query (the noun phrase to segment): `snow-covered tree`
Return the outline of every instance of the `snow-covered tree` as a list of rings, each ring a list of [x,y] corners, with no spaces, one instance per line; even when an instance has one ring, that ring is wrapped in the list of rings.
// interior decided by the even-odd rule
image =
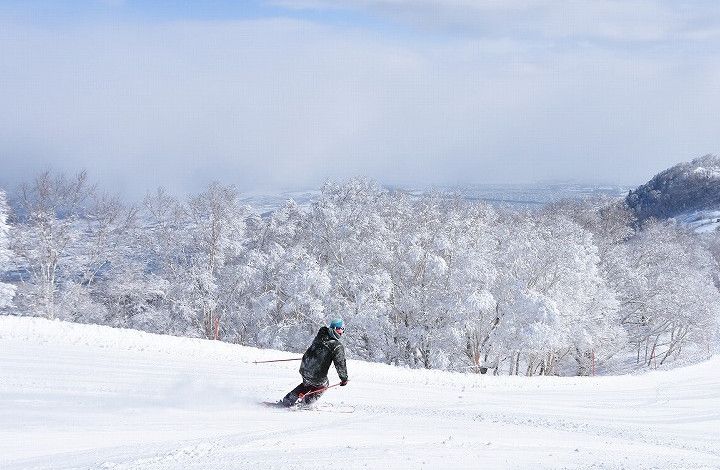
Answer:
[[[496,274],[493,264],[494,241],[490,234],[493,213],[486,206],[469,204],[459,198],[440,194],[430,194],[416,201],[405,199],[398,208],[396,234],[397,239],[390,268],[393,284],[391,333],[397,349],[396,354],[403,362],[422,367],[447,367],[469,365],[477,365],[477,356],[481,351],[472,351],[478,337],[483,336],[494,319],[490,306],[493,300],[490,288]]]
[[[365,179],[353,179],[344,184],[327,183],[323,186],[321,195],[308,211],[305,243],[308,251],[318,260],[320,266],[327,271],[331,285],[326,301],[327,316],[343,316],[352,326],[354,335],[347,335],[350,349],[364,357],[376,360],[388,360],[384,346],[392,284],[387,267],[392,257],[391,253],[393,236],[388,226],[389,220],[386,213],[393,197],[375,182]]]
[[[78,223],[84,213],[85,205],[94,189],[88,182],[84,171],[69,179],[64,175],[45,172],[39,175],[29,184],[23,184],[20,190],[19,199],[17,234],[15,238],[15,251],[19,256],[22,269],[24,273],[23,282],[18,292],[24,311],[38,313],[52,319],[59,313],[56,307],[58,288],[61,281],[77,274],[77,253],[73,253],[72,248],[82,237],[82,231]]]
[[[7,224],[9,209],[4,191],[0,190],[0,273],[4,272],[11,258],[12,254],[9,249],[10,241],[10,228]],[[15,286],[7,283],[0,282],[0,309],[10,306],[15,293]]]
[[[720,317],[720,295],[712,277],[718,271],[713,257],[694,235],[667,222],[651,222],[645,225],[642,231],[626,245],[623,255],[614,258],[615,285],[621,304],[621,322],[625,327],[636,350],[637,362],[649,365],[659,365],[678,354],[686,344],[696,344],[708,349]]]
[[[449,365],[477,371],[486,366],[490,353],[489,335],[495,325],[496,313],[496,300],[492,288],[498,275],[496,263],[497,257],[496,247],[497,242],[495,225],[497,221],[497,215],[493,209],[483,204],[469,204],[455,199],[451,202],[455,208],[454,222],[450,233],[442,241],[443,246],[442,255],[448,266],[446,288],[439,293],[447,305],[449,312],[447,325],[449,330],[446,336],[449,345],[455,343],[457,350],[462,350],[464,354],[457,354],[452,347],[446,352]]]
[[[491,342],[499,349],[495,363],[507,362],[509,374],[521,373],[521,363],[527,375],[556,373],[559,362],[566,357],[573,357],[580,367],[581,373],[587,370],[584,358],[600,345],[614,352],[621,337],[613,327],[616,309],[613,293],[607,287],[599,271],[599,259],[592,235],[568,219],[550,214],[531,213],[523,214],[510,214],[505,222],[507,232],[499,244],[499,274],[494,290],[497,303],[497,326],[493,329]]]
[[[91,196],[82,219],[78,224],[83,228],[84,236],[82,241],[83,249],[77,256],[82,268],[80,283],[88,287],[95,283],[99,277],[108,277],[108,273],[121,270],[122,265],[132,260],[134,256],[134,241],[137,211],[134,207],[125,207],[119,198],[103,193],[94,192]]]
[[[189,201],[187,211],[191,244],[186,250],[189,263],[188,281],[190,286],[188,302],[197,313],[196,323],[207,338],[218,338],[220,326],[224,316],[230,309],[224,303],[223,277],[226,266],[231,263],[242,253],[244,244],[246,208],[239,203],[237,191],[233,187],[223,186],[215,181],[202,193]]]
[[[593,240],[597,248],[602,261],[607,251],[629,240],[635,233],[636,218],[634,213],[626,204],[624,200],[606,197],[597,197],[578,200],[563,200],[555,202],[542,209],[542,213],[571,220],[576,224],[593,235]]]
[[[232,308],[224,302],[225,295],[223,278],[226,274],[226,269],[241,253],[244,241],[244,221],[247,210],[239,204],[236,190],[213,182],[204,192],[192,198],[185,204],[178,202],[161,189],[146,198],[142,218],[147,227],[143,243],[149,254],[149,271],[167,282],[166,302],[170,313],[170,321],[174,330],[209,338],[219,338],[223,318]]]
[[[184,247],[187,243],[188,235],[184,205],[168,193],[164,188],[160,187],[154,192],[146,195],[139,210],[137,230],[134,235],[135,252],[133,257],[138,266],[133,277],[111,292],[108,298],[114,312],[115,321],[124,326],[139,325],[156,332],[179,334],[185,334],[188,328],[188,322],[175,312],[181,284],[185,278],[185,264]]]
[[[318,327],[333,317],[344,317],[348,325],[347,345],[350,356],[414,367],[478,371],[488,368],[497,374],[587,374],[612,367],[614,359],[631,343],[641,364],[657,366],[688,351],[709,351],[720,333],[718,243],[708,236],[703,239],[662,222],[637,227],[632,213],[621,200],[561,201],[533,211],[502,209],[440,192],[419,195],[386,189],[367,178],[323,185],[320,196],[307,207],[291,201],[269,214],[258,215],[241,205],[236,190],[216,183],[186,200],[177,200],[161,189],[146,198],[139,212],[95,191],[82,174],[72,178],[45,173],[20,190],[12,240],[23,279],[13,302],[23,313],[127,327],[299,351],[305,348]],[[8,263],[6,209],[0,196],[0,265]],[[0,306],[8,304],[13,288],[0,284]]]
[[[305,346],[308,339],[324,321],[323,317],[330,282],[327,273],[307,250],[305,244],[306,216],[296,203],[291,200],[265,220],[252,215],[246,218],[247,225],[246,248],[239,262],[229,270],[228,279],[232,288],[229,294],[233,300],[230,327],[233,337],[247,344],[297,350]]]

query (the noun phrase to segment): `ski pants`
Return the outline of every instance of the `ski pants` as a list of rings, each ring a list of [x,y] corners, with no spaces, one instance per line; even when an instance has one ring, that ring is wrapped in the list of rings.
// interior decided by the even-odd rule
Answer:
[[[324,389],[329,385],[329,381],[326,378],[324,382],[320,384],[316,383],[312,383],[305,380],[286,395],[282,400],[283,405],[288,406],[286,407],[292,406],[299,400],[305,404],[311,404],[320,398],[324,391],[317,391]]]

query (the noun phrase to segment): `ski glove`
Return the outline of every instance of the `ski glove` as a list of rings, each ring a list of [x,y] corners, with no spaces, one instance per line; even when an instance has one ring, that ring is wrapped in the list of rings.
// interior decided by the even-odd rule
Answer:
[[[349,379],[345,379],[347,380],[343,380],[340,382],[340,386],[346,386],[348,383]]]

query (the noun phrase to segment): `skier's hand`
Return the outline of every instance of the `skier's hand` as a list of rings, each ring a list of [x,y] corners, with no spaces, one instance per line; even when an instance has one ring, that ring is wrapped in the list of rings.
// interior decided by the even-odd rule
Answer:
[[[349,380],[350,379],[345,379],[347,380],[343,380],[340,382],[340,386],[346,386],[348,384]]]

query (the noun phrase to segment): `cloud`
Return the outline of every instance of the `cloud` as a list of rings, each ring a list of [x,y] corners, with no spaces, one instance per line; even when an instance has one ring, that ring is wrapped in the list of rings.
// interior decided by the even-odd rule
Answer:
[[[706,26],[711,22],[716,25],[720,17],[720,5],[714,2],[699,1],[681,2],[665,2],[654,0],[611,0],[607,1],[577,0],[570,2],[560,2],[552,0],[310,0],[276,0],[269,3],[297,10],[337,10],[348,9],[363,12],[394,21],[410,25],[425,31],[440,31],[487,37],[514,37],[559,39],[655,42],[688,38],[707,28],[711,31],[716,28]]]
[[[518,37],[461,36],[436,40],[386,36],[362,27],[342,28],[302,19],[269,18],[229,21],[116,22],[45,28],[7,21],[0,25],[0,96],[5,112],[0,115],[0,164],[4,180],[17,180],[47,166],[71,172],[86,168],[103,186],[137,196],[162,184],[178,192],[195,192],[214,179],[243,188],[316,187],[325,180],[363,175],[388,183],[425,184],[528,181],[562,178],[636,183],[678,161],[717,151],[720,135],[713,112],[720,104],[716,85],[720,68],[703,54],[688,54],[683,45],[663,51],[609,48],[601,44],[540,42]]]

